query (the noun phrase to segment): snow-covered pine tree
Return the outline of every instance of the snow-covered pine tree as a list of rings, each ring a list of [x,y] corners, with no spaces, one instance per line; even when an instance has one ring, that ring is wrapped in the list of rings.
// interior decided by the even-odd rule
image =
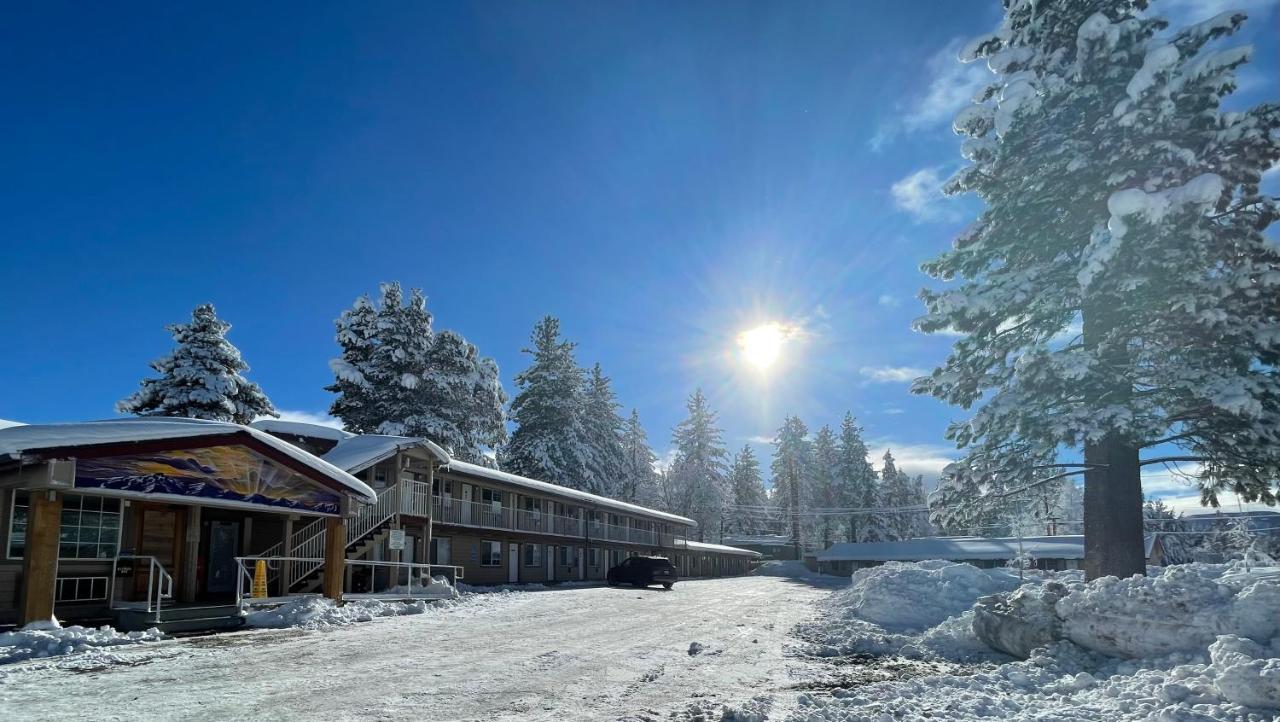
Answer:
[[[975,192],[987,207],[948,252],[923,267],[929,275],[958,285],[920,293],[929,311],[914,324],[922,332],[950,329],[963,333],[944,366],[914,385],[914,390],[978,411],[947,433],[961,446],[996,456],[1011,444],[1028,443],[1042,450],[1083,449],[1085,485],[1086,574],[1090,578],[1144,574],[1140,467],[1170,456],[1159,448],[1181,447],[1174,457],[1200,460],[1202,496],[1210,504],[1223,489],[1272,504],[1280,471],[1280,339],[1280,254],[1262,236],[1277,214],[1276,200],[1259,196],[1259,177],[1280,158],[1280,106],[1267,104],[1237,112],[1221,112],[1221,99],[1235,89],[1235,70],[1249,59],[1249,47],[1216,49],[1208,43],[1236,32],[1246,16],[1229,12],[1176,32],[1165,32],[1166,22],[1140,13],[1147,3],[1136,0],[1098,0],[1064,3],[1006,0],[1004,21],[994,34],[973,41],[962,54],[966,60],[984,58],[999,78],[954,120],[969,165],[946,184],[947,193]]]
[[[875,509],[878,505],[876,473],[868,459],[868,450],[862,436],[862,431],[851,413],[846,413],[842,422],[837,451],[838,455],[837,476],[838,498],[840,505],[853,509]],[[847,518],[846,539],[851,542],[865,542],[878,541],[885,538],[880,516],[867,513],[853,513]]]
[[[1143,509],[1145,534],[1158,536],[1162,549],[1162,565],[1187,563],[1194,561],[1194,553],[1198,535],[1193,534],[1180,513],[1176,513],[1160,499],[1150,498],[1144,505]]]
[[[648,443],[647,435],[640,422],[637,411],[633,408],[623,427],[622,434],[623,464],[620,489],[617,498],[625,501],[651,506],[659,504],[659,491],[656,467],[657,458]]]
[[[407,423],[410,419],[424,415],[439,417],[439,411],[424,409],[419,387],[430,368],[430,354],[434,340],[431,314],[427,311],[425,297],[419,289],[412,289],[408,304],[404,303],[402,290],[398,281],[381,284],[382,299],[376,315],[377,343],[370,366],[374,400],[381,420],[376,433],[395,435],[412,435]],[[428,421],[427,425],[435,425],[434,421]]]
[[[888,538],[892,540],[903,540],[913,538],[917,535],[920,525],[918,519],[922,512],[908,511],[908,508],[922,505],[926,502],[916,494],[915,481],[907,474],[898,468],[890,450],[886,450],[881,471],[880,498],[881,503],[886,509],[883,514],[883,521]]]
[[[590,456],[590,448],[584,423],[584,374],[574,358],[575,344],[561,338],[559,319],[547,315],[535,325],[531,337],[531,347],[522,350],[533,357],[530,366],[515,376],[517,392],[510,406],[510,418],[517,425],[500,457],[502,468],[510,472],[582,490],[586,489]]]
[[[804,512],[808,507],[811,484],[809,477],[812,470],[812,447],[806,425],[797,416],[787,416],[775,437],[771,472],[775,503],[790,532],[796,559],[802,559],[804,544],[805,519]]]
[[[395,424],[401,435],[426,437],[444,447],[453,457],[463,461],[491,466],[495,464],[492,454],[506,439],[504,410],[507,398],[498,379],[498,368],[492,359],[481,357],[476,347],[454,331],[444,330],[436,333],[427,354],[425,368],[415,375],[418,379],[412,397],[414,413]],[[382,428],[390,428],[392,423],[385,423]]]
[[[711,410],[701,389],[696,389],[686,402],[687,417],[674,428],[672,442],[676,456],[667,472],[668,480],[665,500],[670,511],[696,520],[699,524],[699,538],[705,540],[709,535],[719,538],[725,505],[729,497],[726,472],[726,453],[715,412]]]
[[[279,416],[258,384],[246,380],[242,374],[249,369],[238,349],[225,338],[231,325],[217,317],[213,304],[202,304],[193,310],[191,323],[165,326],[178,345],[173,351],[149,364],[161,377],[143,380],[138,391],[116,404],[117,412],[142,416],[182,417],[248,424],[258,416]]]
[[[330,367],[335,376],[335,382],[324,389],[337,395],[330,407],[330,415],[341,420],[347,430],[357,433],[373,433],[382,421],[373,393],[373,386],[368,377],[371,373],[371,365],[377,343],[377,311],[367,295],[362,295],[335,320],[336,339],[341,349],[341,356],[330,361]]]
[[[922,474],[917,474],[912,480],[911,486],[912,504],[920,507],[924,510],[911,515],[912,533],[912,538],[928,537],[934,533],[928,517],[927,506],[927,497],[924,487],[924,478]]]
[[[610,384],[610,379],[603,374],[600,364],[596,363],[585,379],[583,424],[589,449],[587,469],[587,487],[590,492],[616,498],[621,493],[627,469],[627,458],[622,439],[624,421],[618,414],[619,405]]]
[[[810,500],[813,508],[821,510],[819,518],[814,519],[817,537],[821,540],[822,548],[826,549],[831,545],[838,531],[838,519],[831,510],[838,506],[838,495],[837,476],[839,464],[838,446],[836,436],[829,426],[824,425],[815,434],[812,443],[811,468],[809,474],[810,480]]]
[[[733,494],[734,510],[731,527],[736,532],[742,534],[755,534],[763,532],[767,527],[767,513],[766,506],[768,501],[758,460],[748,443],[733,458],[730,473],[730,483]]]

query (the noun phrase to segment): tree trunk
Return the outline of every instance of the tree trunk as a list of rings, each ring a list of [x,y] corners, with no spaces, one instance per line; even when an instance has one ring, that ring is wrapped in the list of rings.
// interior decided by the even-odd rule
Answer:
[[[1105,576],[1127,577],[1144,574],[1146,564],[1142,505],[1143,501],[1139,462],[1139,449],[1113,432],[1097,443],[1086,443],[1084,451],[1085,463],[1102,465],[1086,470],[1084,494],[1085,567],[1086,579],[1090,580]]]

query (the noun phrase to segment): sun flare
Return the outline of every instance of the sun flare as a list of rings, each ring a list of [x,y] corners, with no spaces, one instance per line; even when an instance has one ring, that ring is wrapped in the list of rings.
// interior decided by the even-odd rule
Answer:
[[[783,326],[777,323],[766,323],[744,331],[738,335],[738,343],[744,360],[761,371],[766,370],[775,364],[781,355],[783,347],[789,334]]]

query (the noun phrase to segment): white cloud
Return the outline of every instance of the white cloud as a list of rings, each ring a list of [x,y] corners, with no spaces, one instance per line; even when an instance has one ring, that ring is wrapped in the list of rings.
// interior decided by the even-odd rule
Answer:
[[[304,411],[278,409],[279,420],[312,424],[334,428],[342,429],[343,425],[340,420],[326,414]],[[270,419],[273,417],[261,416],[254,420]]]
[[[878,304],[887,307],[897,307],[901,305],[901,301],[895,296],[888,294],[881,294],[878,298]]]
[[[762,444],[772,444],[774,441],[774,437],[770,435],[762,434],[750,436],[745,439],[748,443]]]
[[[897,407],[885,407],[881,412],[887,415],[899,415],[905,413],[904,409]]]
[[[869,141],[869,147],[878,152],[905,131],[915,131],[948,125],[954,117],[993,77],[984,63],[962,64],[958,58],[959,49],[964,45],[966,39],[956,38],[931,56],[925,63],[924,74],[931,79],[923,93],[898,104],[901,115],[899,120],[882,124]]]
[[[885,439],[874,439],[868,441],[870,459],[878,470],[882,467],[884,454],[887,450],[892,454],[896,467],[913,476],[923,474],[926,480],[926,489],[935,486],[942,469],[957,459],[960,452],[952,446],[935,444],[902,442]]]
[[[897,367],[889,366],[880,366],[878,367],[861,367],[860,373],[872,381],[882,383],[908,383],[919,377],[928,375],[928,371],[920,368],[904,366]]]
[[[931,167],[915,171],[892,185],[890,191],[895,206],[911,215],[916,222],[954,221],[959,218],[959,211],[941,191],[943,180],[939,173],[940,167]]]

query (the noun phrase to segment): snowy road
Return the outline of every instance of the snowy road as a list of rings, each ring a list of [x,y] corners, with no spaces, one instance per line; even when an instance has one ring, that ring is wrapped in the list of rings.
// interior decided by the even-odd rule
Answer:
[[[625,588],[584,588],[476,596],[456,607],[325,630],[263,630],[116,649],[101,663],[89,657],[74,663],[37,661],[13,665],[0,671],[0,719],[318,719],[649,720],[728,708],[769,711],[772,719],[782,718],[796,695],[787,689],[794,679],[809,677],[808,662],[783,655],[791,626],[813,613],[812,603],[829,591],[777,576],[684,581],[671,592]],[[689,653],[693,641],[706,647],[699,654]]]

